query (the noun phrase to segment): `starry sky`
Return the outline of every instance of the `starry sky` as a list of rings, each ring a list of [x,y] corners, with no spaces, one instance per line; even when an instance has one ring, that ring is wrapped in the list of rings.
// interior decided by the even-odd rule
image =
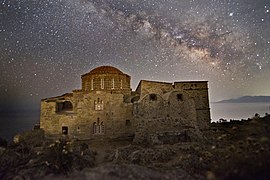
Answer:
[[[18,107],[39,106],[41,98],[56,96],[81,88],[81,82],[80,75],[88,72],[97,66],[106,65],[115,66],[132,77],[132,88],[135,89],[140,79],[163,81],[171,82],[185,80],[209,80],[210,101],[214,101],[246,95],[270,95],[270,85],[269,81],[270,73],[270,0],[264,0],[0,0],[0,107]]]

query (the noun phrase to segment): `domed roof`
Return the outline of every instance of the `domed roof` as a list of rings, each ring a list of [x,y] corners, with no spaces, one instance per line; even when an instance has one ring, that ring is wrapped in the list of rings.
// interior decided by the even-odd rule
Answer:
[[[88,73],[83,75],[83,76],[86,75],[101,74],[124,74],[123,72],[116,68],[111,66],[102,66],[98,67],[92,70]]]

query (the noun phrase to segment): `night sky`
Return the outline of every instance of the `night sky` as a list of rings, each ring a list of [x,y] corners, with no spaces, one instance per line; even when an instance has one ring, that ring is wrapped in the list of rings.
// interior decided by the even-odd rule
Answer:
[[[140,79],[163,81],[200,80],[209,80],[210,102],[245,95],[270,95],[270,4],[270,0],[0,0],[0,93],[0,108],[4,104],[9,107],[19,107],[38,106],[41,98],[56,96],[81,88],[81,75],[98,66],[105,65],[115,66],[132,77],[132,88],[135,89]]]

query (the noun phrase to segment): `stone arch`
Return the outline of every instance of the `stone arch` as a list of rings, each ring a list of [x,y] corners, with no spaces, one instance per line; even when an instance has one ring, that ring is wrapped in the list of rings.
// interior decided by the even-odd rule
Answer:
[[[172,91],[171,91],[167,93],[162,96],[164,100],[166,100],[170,105],[171,103],[169,102],[174,102],[181,103],[190,98],[188,94],[187,93],[180,90],[174,90]]]
[[[62,112],[73,111],[73,105],[71,101],[65,101],[61,102],[57,102],[56,105],[56,112]]]
[[[160,94],[150,93],[148,94],[147,94],[138,101],[139,102],[134,103],[134,111],[133,109],[134,114],[138,114],[143,116],[146,118],[148,118],[161,117],[164,112],[165,102],[163,98]],[[152,101],[150,95],[150,94],[154,94],[155,96]]]
[[[141,98],[139,99],[138,103],[145,101],[152,102],[150,101],[157,102],[164,101],[164,99],[160,94],[154,93],[150,93],[148,94],[147,94]],[[153,100],[150,99],[153,98]]]
[[[150,94],[149,95],[149,100],[152,101],[157,101],[157,95],[153,93],[152,93]]]

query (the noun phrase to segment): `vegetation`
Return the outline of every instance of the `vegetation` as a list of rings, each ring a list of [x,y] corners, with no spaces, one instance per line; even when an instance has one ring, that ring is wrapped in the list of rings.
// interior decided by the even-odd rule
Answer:
[[[164,140],[163,144],[153,145],[134,145],[130,140],[100,141],[69,141],[66,139],[62,139],[52,142],[45,139],[42,131],[38,130],[29,132],[16,136],[13,143],[7,146],[3,140],[1,140],[0,155],[0,179],[11,179],[15,178],[24,179],[35,179],[43,177],[52,177],[56,179],[61,179],[65,178],[76,179],[131,179],[205,179],[270,179],[269,169],[270,165],[270,115],[263,117],[256,116],[252,119],[245,121],[237,121],[218,123],[213,123],[209,129],[202,132],[203,137],[196,140],[195,138],[183,141],[179,137],[179,142],[171,144]],[[186,136],[194,136],[187,131]]]

